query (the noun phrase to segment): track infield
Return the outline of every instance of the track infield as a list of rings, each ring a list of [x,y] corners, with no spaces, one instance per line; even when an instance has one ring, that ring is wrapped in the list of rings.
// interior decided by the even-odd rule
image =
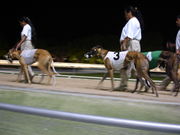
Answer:
[[[17,89],[5,89],[1,88],[0,93],[0,102],[22,105],[30,106],[63,111],[95,115],[110,117],[138,120],[168,123],[176,124],[180,124],[180,106],[175,104],[160,104],[163,103],[180,103],[180,97],[173,97],[170,93],[170,91],[159,91],[160,98],[156,98],[154,94],[150,93],[152,92],[139,94],[135,93],[133,94],[127,91],[125,92],[118,92],[120,91],[111,92],[107,91],[110,87],[110,81],[108,80],[105,81],[101,89],[96,89],[96,85],[98,84],[99,80],[80,79],[64,78],[57,78],[57,86],[48,86],[44,84],[24,84],[23,82],[19,83],[15,82],[17,75],[11,74],[1,74],[0,82],[1,86],[6,86],[11,87]],[[4,111],[0,111],[1,122],[0,125],[0,134],[7,134],[11,135],[22,134],[39,134],[37,135],[45,134],[43,135],[49,134],[54,135],[62,133],[70,135],[83,134],[95,134],[99,135],[112,134],[123,134],[128,135],[133,134],[137,135],[142,134],[148,135],[152,134],[156,134],[156,132],[134,130],[130,129],[118,128],[104,126],[59,120],[52,119],[28,115],[11,112]],[[52,92],[67,93],[73,93],[71,94],[58,94],[48,93],[42,92],[45,90]],[[134,88],[134,82],[129,82],[129,91]],[[27,89],[38,90],[39,92],[27,91]],[[154,101],[154,103],[146,102],[141,102],[141,100],[150,101]],[[94,97],[92,95],[96,95],[101,96],[100,98]],[[113,100],[118,98],[123,99],[128,99],[126,100]],[[119,84],[119,80],[114,83],[118,86]],[[85,96],[81,95],[82,93],[86,95],[90,95],[92,96]],[[115,98],[102,98],[101,97],[113,97]],[[18,90],[19,87],[22,90]],[[72,94],[78,94],[75,96]],[[158,135],[162,133],[157,133]]]

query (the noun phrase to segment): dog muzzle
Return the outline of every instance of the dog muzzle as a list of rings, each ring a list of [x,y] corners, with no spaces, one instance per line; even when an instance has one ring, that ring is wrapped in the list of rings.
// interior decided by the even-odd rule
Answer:
[[[94,56],[89,53],[87,53],[83,55],[85,56],[85,57],[89,59],[90,58]]]
[[[8,54],[7,54],[3,56],[5,57],[4,58],[10,62],[12,63],[12,61],[13,61],[11,57],[10,58]]]

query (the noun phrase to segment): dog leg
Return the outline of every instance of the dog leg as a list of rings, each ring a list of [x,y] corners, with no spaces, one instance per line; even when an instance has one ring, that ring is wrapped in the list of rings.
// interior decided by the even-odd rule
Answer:
[[[54,74],[52,76],[52,82],[53,80],[52,85],[55,86],[56,82],[56,75],[61,75],[58,73],[57,72],[55,69],[53,64],[54,62],[52,58],[50,58],[47,64],[48,65],[48,69],[47,69],[50,74]],[[52,71],[51,69],[52,67]]]
[[[156,95],[158,98],[158,93],[155,85],[151,78],[150,78],[146,72],[142,71],[141,74],[142,72],[142,77],[144,77],[148,82],[149,80],[150,85],[151,85],[153,90],[155,90]]]
[[[22,57],[20,57],[19,60],[20,63],[24,72],[24,75],[27,80],[28,83],[31,84],[31,82],[28,70],[28,66],[25,62],[24,58]]]
[[[139,78],[137,78],[136,81],[135,89],[131,92],[133,93],[136,92],[136,91],[138,87],[139,82]]]
[[[114,89],[114,84],[113,73],[114,75],[113,69],[109,70],[108,71],[109,75],[111,79],[111,84],[112,86],[111,91],[115,90]]]
[[[179,89],[178,89],[175,95],[173,96],[178,96]]]
[[[57,75],[61,75],[55,70],[54,63],[53,59],[49,62],[51,69],[52,67],[53,72]],[[50,72],[50,69],[49,70]]]
[[[115,90],[114,89],[114,82],[113,77],[114,73],[112,65],[109,59],[106,59],[105,62],[105,66],[108,71],[109,75],[111,79],[111,86],[112,84],[111,91]]]
[[[174,96],[177,96],[180,88],[179,85],[180,84],[176,84],[174,92],[175,92]],[[178,85],[178,86],[177,87],[177,85]]]
[[[143,92],[148,92],[149,88],[151,87],[149,81],[148,80],[144,80],[145,84],[144,87],[145,85],[145,91]],[[148,73],[149,77],[151,77],[149,70]]]
[[[141,86],[139,90],[139,94],[140,92],[145,85],[145,91],[143,92],[147,92],[150,87],[150,84],[146,79],[142,78],[140,79],[141,85]],[[153,92],[154,92],[154,91],[153,90]]]
[[[54,87],[56,84],[56,76],[54,74],[52,77],[53,81],[53,83],[52,83]]]
[[[21,79],[23,74],[23,70],[21,66],[20,69],[20,71],[16,80],[16,82],[20,82]]]
[[[98,84],[97,89],[99,89],[101,84],[102,84],[105,79],[107,78],[108,72],[106,72],[101,80]]]
[[[144,81],[142,77],[138,77],[141,85],[138,91],[139,94],[140,92],[141,91],[143,87],[145,82]]]
[[[143,92],[148,92],[149,88],[151,87],[149,82],[146,80],[145,81],[145,91]]]
[[[31,82],[32,82],[32,81],[35,76],[35,74],[32,69],[30,65],[28,65],[28,70]]]
[[[179,81],[175,80],[173,80],[173,81],[175,85],[174,89],[172,91],[173,95],[172,93],[173,96],[177,96],[179,91],[180,87]],[[174,93],[175,93],[175,94],[174,95]]]
[[[135,88],[132,92],[132,93],[136,92],[136,91],[138,87],[138,85],[139,81],[141,85],[138,91],[139,94],[140,92],[144,86],[146,86],[145,88],[146,88],[148,87],[145,85],[143,85],[147,83],[145,81],[147,80],[144,81],[141,77],[137,77],[136,82]]]
[[[29,84],[31,84],[31,82],[28,70],[27,66],[24,66],[24,72],[26,77]]]
[[[42,65],[39,63],[38,67],[41,71],[49,76],[49,79],[47,84],[49,85],[53,75],[53,73],[48,72],[48,71],[45,65]]]

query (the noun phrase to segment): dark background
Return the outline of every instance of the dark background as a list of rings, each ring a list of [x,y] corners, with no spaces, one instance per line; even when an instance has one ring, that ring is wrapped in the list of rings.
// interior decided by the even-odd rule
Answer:
[[[141,2],[137,3],[134,2],[133,4],[125,3],[117,7],[113,8],[106,7],[82,8],[72,8],[50,7],[46,8],[42,6],[41,8],[16,8],[8,12],[5,11],[1,12],[0,33],[0,43],[1,49],[6,51],[16,44],[16,43],[20,38],[20,33],[22,28],[19,25],[18,18],[22,16],[28,16],[31,20],[36,28],[37,38],[36,48],[42,48],[47,49],[55,55],[59,57],[70,57],[70,55],[80,55],[95,45],[100,44],[105,48],[109,50],[119,50],[119,39],[122,29],[126,22],[124,18],[124,12],[123,10],[125,6],[130,5],[137,6],[142,13],[145,25],[145,29],[143,32],[143,36],[141,42],[142,51],[148,51],[155,50],[164,49],[167,41],[175,42],[176,33],[177,33],[176,21],[176,17],[180,12],[179,8],[177,3],[172,3],[166,7],[162,5],[158,6],[151,5],[145,2]]]

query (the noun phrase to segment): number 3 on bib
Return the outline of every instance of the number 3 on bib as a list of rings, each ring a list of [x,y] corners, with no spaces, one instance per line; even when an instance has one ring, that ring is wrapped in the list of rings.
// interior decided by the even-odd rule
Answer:
[[[119,52],[114,52],[115,56],[116,57],[113,57],[114,60],[118,60],[120,57]]]

